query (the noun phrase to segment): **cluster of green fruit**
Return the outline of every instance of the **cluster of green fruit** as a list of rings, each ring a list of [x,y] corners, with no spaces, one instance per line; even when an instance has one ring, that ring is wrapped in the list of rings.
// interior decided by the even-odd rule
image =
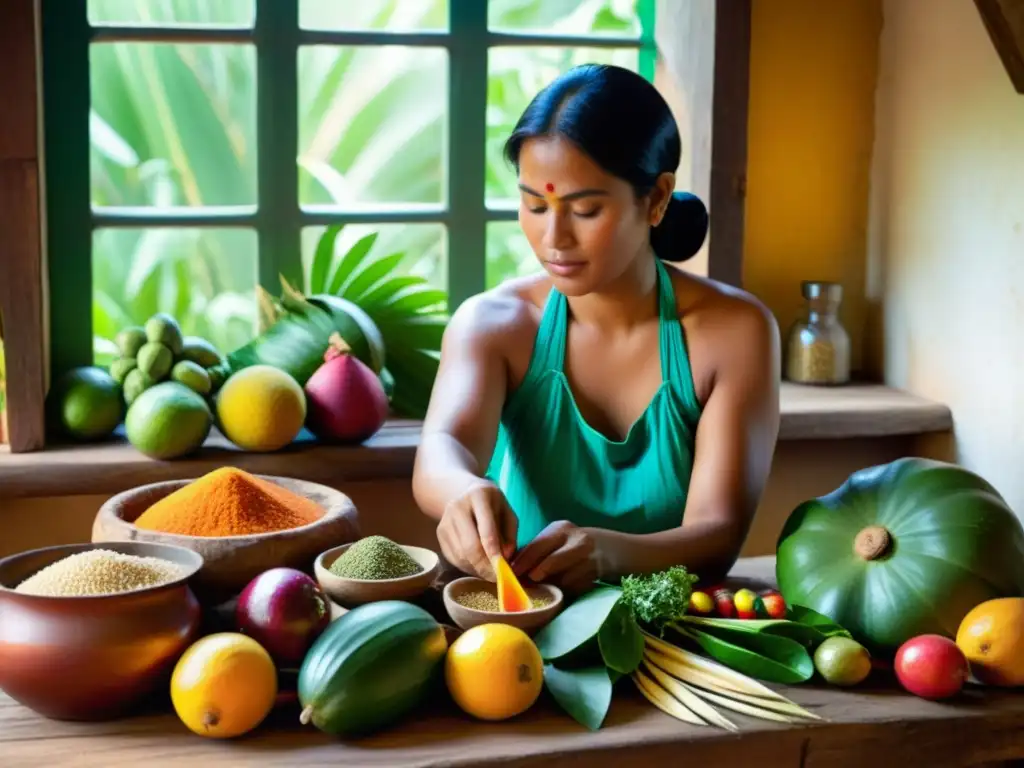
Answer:
[[[179,382],[204,397],[209,397],[217,392],[230,373],[227,361],[213,345],[201,337],[183,336],[177,320],[165,313],[159,313],[149,318],[144,327],[134,326],[122,330],[114,340],[121,355],[110,365],[110,373],[121,386],[126,404],[130,405],[146,390],[163,381],[170,380]]]

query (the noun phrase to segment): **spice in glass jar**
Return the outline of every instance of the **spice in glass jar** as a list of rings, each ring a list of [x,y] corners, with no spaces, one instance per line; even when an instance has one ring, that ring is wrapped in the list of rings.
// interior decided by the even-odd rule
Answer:
[[[805,303],[804,314],[790,329],[787,346],[786,378],[790,381],[803,384],[834,385],[848,382],[850,374],[850,346],[848,334],[837,317],[842,297],[842,286],[836,283],[812,281],[804,281],[801,287]]]

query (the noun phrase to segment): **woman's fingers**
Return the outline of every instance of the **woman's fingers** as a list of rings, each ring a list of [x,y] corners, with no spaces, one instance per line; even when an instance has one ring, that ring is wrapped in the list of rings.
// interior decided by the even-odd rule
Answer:
[[[468,505],[460,509],[453,519],[453,523],[456,529],[461,555],[472,570],[481,578],[493,580],[493,570],[481,543],[480,533],[477,524],[474,507]]]
[[[502,554],[502,538],[498,518],[501,513],[500,509],[495,509],[482,494],[473,498],[472,505],[472,511],[479,538],[480,544],[489,564],[496,557]]]
[[[540,562],[529,571],[529,577],[535,581],[540,581],[553,575],[563,573],[578,563],[581,558],[585,556],[582,552],[580,546],[569,536],[562,545],[549,554]]]
[[[566,539],[564,532],[557,530],[544,530],[519,552],[511,565],[517,575],[529,574],[541,563],[564,544]]]

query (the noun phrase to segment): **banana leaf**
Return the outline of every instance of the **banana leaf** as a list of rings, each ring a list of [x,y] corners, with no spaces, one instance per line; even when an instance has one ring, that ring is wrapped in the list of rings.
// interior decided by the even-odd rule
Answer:
[[[805,647],[798,642],[783,636],[705,626],[699,629],[690,625],[677,624],[674,628],[701,647],[708,656],[722,664],[755,679],[785,684],[795,684],[805,682],[814,675],[813,660]]]
[[[335,326],[328,314],[312,304],[306,303],[290,308],[260,335],[247,344],[233,351],[226,357],[232,373],[253,365],[263,364],[273,366],[290,374],[302,387],[323,362],[323,356],[328,347],[331,334],[335,332]]]

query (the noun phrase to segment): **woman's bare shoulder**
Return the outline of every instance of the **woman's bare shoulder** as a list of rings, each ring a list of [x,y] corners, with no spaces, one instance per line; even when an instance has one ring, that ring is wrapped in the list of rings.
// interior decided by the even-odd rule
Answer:
[[[518,342],[527,338],[531,341],[536,333],[547,297],[551,289],[551,281],[542,275],[510,279],[496,287],[475,295],[464,301],[453,313],[445,335],[475,344],[506,349],[510,344],[518,348]]]
[[[746,356],[770,350],[778,345],[779,330],[776,318],[763,302],[747,291],[667,265],[672,276],[679,316],[687,335],[688,343],[695,348],[695,355],[721,361],[723,357]]]

